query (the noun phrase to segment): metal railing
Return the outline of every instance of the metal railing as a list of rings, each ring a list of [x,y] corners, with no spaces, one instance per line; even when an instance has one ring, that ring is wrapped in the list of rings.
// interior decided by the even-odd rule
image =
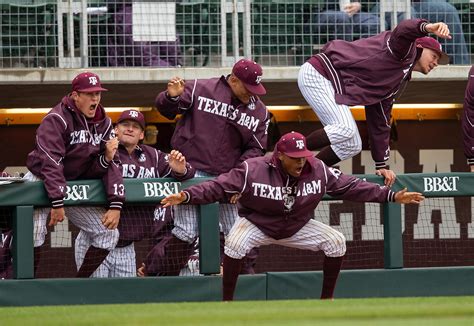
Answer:
[[[402,19],[410,17],[422,17],[432,21],[445,21],[451,28],[453,39],[444,43],[447,53],[453,55],[453,64],[471,64],[471,47],[474,35],[471,22],[474,17],[474,2],[470,0],[450,0],[445,2],[377,0],[361,1],[361,11],[353,15],[344,13],[345,1],[311,0],[178,0],[174,1],[108,0],[0,0],[0,68],[39,68],[132,67],[222,67],[231,66],[239,57],[251,57],[267,66],[298,66],[330,40],[338,38],[352,40],[375,34],[393,26]]]

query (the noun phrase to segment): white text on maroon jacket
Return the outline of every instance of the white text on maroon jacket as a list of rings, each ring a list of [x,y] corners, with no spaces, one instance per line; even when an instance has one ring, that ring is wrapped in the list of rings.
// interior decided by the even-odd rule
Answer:
[[[201,96],[199,96],[198,99],[199,103],[198,110],[199,110],[227,118],[231,120],[236,120],[239,115],[239,110],[234,108],[232,105]],[[255,132],[259,124],[260,120],[241,111],[237,124],[245,127]]]
[[[287,187],[283,186],[279,187],[275,187],[267,184],[252,182],[253,194],[254,196],[276,200],[282,200],[284,194],[294,194],[293,187]],[[313,194],[321,194],[321,180],[314,181],[308,182],[304,182],[301,187],[299,187],[297,191],[296,196],[305,196]]]

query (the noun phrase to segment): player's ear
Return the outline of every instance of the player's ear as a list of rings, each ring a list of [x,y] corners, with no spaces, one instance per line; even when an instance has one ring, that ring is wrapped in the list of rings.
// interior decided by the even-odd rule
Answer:
[[[278,158],[281,162],[283,159],[283,153],[278,151],[277,156],[278,154]]]
[[[142,130],[140,134],[139,139],[140,141],[144,139],[144,131]]]

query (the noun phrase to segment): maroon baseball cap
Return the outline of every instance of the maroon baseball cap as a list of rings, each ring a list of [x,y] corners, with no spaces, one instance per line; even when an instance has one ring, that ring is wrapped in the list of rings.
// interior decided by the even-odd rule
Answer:
[[[283,153],[288,156],[293,158],[297,158],[308,157],[313,156],[313,153],[307,149],[306,144],[306,138],[301,134],[297,132],[292,131],[292,132],[286,134],[282,136],[278,142],[276,147],[279,152]]]
[[[117,119],[117,123],[121,123],[123,121],[127,120],[131,120],[136,122],[140,125],[143,130],[145,129],[145,118],[143,114],[139,111],[133,110],[126,110],[121,113],[121,114],[118,120]]]
[[[106,91],[109,91],[106,89],[101,87],[100,79],[98,75],[90,72],[83,72],[78,75],[73,79],[72,84],[72,91],[87,93]]]
[[[426,36],[426,37],[417,38],[416,41],[416,45],[422,46],[420,47],[430,49],[436,52],[440,57],[438,63],[442,65],[450,63],[449,62],[449,57],[446,53],[442,51],[442,47],[440,43],[435,39],[431,37]]]
[[[246,59],[240,59],[233,67],[232,73],[242,82],[247,90],[253,94],[258,95],[266,95],[266,90],[261,83],[263,72],[262,67],[254,61]]]

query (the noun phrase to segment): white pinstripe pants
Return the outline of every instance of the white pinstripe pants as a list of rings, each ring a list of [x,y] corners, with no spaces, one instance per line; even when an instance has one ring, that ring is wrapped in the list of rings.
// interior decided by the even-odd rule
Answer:
[[[295,234],[291,237],[277,240],[265,234],[254,224],[245,218],[239,217],[235,223],[228,236],[225,243],[225,254],[230,257],[236,259],[241,259],[253,248],[273,244],[305,250],[317,251],[322,250],[327,257],[340,257],[344,255],[346,250],[346,241],[344,235],[340,232],[329,226],[316,220],[312,219]]]
[[[331,143],[331,147],[338,157],[342,160],[352,157],[358,154],[362,148],[362,144],[356,123],[348,106],[346,105],[340,105],[335,102],[335,91],[330,81],[323,77],[310,63],[307,62],[300,67],[298,78],[298,86],[303,96],[318,117],[323,125],[329,139]]]
[[[198,237],[198,225],[197,221],[198,211],[198,206],[194,205],[178,205],[174,207],[174,227],[172,232],[175,236],[183,241],[191,243]],[[227,236],[237,217],[237,209],[235,204],[219,204],[219,219],[220,225],[225,236]],[[195,177],[216,177],[201,171],[196,170]]]
[[[92,240],[91,244],[95,247],[110,250],[114,248],[119,238],[119,233],[117,229],[111,230],[108,229],[102,224],[101,219],[107,210],[102,207],[94,207],[90,206],[86,207],[80,206],[65,206],[65,215],[74,225],[88,233]],[[34,222],[34,247],[39,247],[44,243],[47,232],[47,218],[50,212],[51,208],[35,208],[33,216]],[[41,181],[41,179],[29,172],[25,175],[24,179],[28,181]],[[69,223],[65,218],[65,221],[58,223]]]
[[[93,278],[122,277],[136,277],[136,254],[134,248],[134,243],[127,246],[112,249],[102,263],[91,276]],[[85,232],[81,230],[78,235],[75,241],[75,260],[77,269],[78,271],[82,264],[87,251],[92,243],[90,238]]]

